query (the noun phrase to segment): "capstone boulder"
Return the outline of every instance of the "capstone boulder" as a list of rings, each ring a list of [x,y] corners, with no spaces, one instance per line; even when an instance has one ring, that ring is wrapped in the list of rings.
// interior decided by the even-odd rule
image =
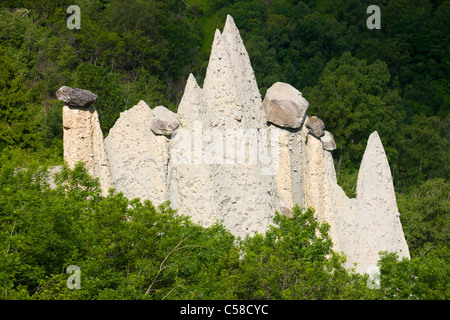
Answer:
[[[335,143],[333,135],[328,131],[324,130],[324,135],[320,137],[321,142],[322,140],[323,149],[328,151],[332,151],[336,149],[336,143]]]
[[[66,105],[73,107],[78,107],[83,108],[88,107],[97,99],[97,95],[88,90],[81,89],[77,88],[73,88],[65,86],[63,86],[55,92],[56,96],[59,100],[64,101]]]
[[[309,104],[307,100],[303,98],[302,93],[289,84],[280,82],[277,82],[268,89],[263,102],[263,106],[267,121],[282,127],[287,128],[297,129],[303,124]]]

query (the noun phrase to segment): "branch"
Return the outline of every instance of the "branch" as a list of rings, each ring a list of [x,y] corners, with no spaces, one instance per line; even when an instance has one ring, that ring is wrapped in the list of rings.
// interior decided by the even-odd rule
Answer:
[[[180,285],[175,285],[177,286],[173,286],[175,287],[171,289],[162,299],[163,300],[175,289]]]
[[[340,101],[336,88],[336,86],[333,82],[333,87],[335,95],[337,100]]]
[[[10,233],[9,232],[9,237],[12,238],[14,230],[16,225],[17,219],[15,220]],[[6,255],[7,257],[10,250],[11,242],[11,239],[8,244],[7,251],[6,250]],[[5,227],[4,226],[5,230],[7,230],[7,231],[9,230]]]
[[[177,250],[177,249],[181,244],[183,240],[190,237],[191,236],[189,236],[185,238],[180,240],[178,244],[169,252],[160,265],[159,270],[157,274],[154,278],[144,295],[147,295],[150,291],[156,280],[159,276],[162,271],[166,266],[163,266],[165,262],[170,256],[171,254]]]

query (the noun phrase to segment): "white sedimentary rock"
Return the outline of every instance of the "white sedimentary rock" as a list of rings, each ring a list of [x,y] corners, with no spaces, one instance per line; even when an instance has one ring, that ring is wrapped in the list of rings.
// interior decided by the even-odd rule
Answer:
[[[129,198],[149,199],[157,205],[167,200],[181,214],[190,215],[194,221],[207,226],[219,221],[235,235],[243,236],[257,232],[264,233],[272,222],[275,210],[292,217],[291,209],[296,203],[301,207],[314,207],[316,220],[328,222],[335,250],[347,254],[347,267],[357,263],[356,270],[363,274],[377,263],[379,250],[396,251],[400,257],[410,257],[400,222],[390,170],[382,144],[376,132],[371,135],[362,161],[357,184],[357,198],[349,199],[337,182],[331,150],[336,148],[333,136],[325,130],[323,122],[317,117],[305,118],[308,104],[299,91],[287,84],[277,83],[267,93],[264,108],[248,55],[232,18],[228,16],[223,32],[216,30],[203,88],[198,85],[193,75],[190,74],[176,115],[161,106],[152,110],[143,100],[122,114],[103,143],[97,115],[93,106],[86,109],[63,107],[65,159],[71,164],[79,160],[85,161],[94,176],[99,176],[103,187],[112,185]]]
[[[171,159],[169,163],[169,182],[170,198],[172,205],[182,213],[191,215],[194,221],[200,221],[207,226],[219,220],[236,235],[242,236],[256,232],[264,232],[272,221],[275,210],[280,210],[280,202],[277,193],[276,182],[272,172],[276,171],[274,164],[278,154],[275,148],[270,149],[271,137],[275,141],[278,136],[272,134],[267,126],[259,92],[248,55],[232,18],[228,16],[223,32],[216,30],[203,88],[198,86],[193,76],[190,74],[178,111],[180,127],[176,134],[171,140]]]
[[[404,237],[398,211],[392,177],[387,158],[378,133],[375,132],[370,135],[360,168],[357,181],[356,196],[359,212],[354,213],[363,226],[359,231],[361,238],[365,240],[366,246],[359,245],[359,252],[358,260],[363,269],[372,265],[376,265],[378,259],[373,253],[379,251],[397,252],[400,257],[405,257],[409,258],[409,250]]]
[[[104,195],[108,194],[108,189],[113,187],[110,169],[97,112],[94,106],[92,105],[86,108],[63,106],[63,136],[64,158],[71,169],[76,163],[80,161],[84,162],[87,170],[91,176],[98,177]]]
[[[140,101],[137,105],[132,108],[121,113],[120,117],[110,131],[105,141],[109,161],[114,185],[117,190],[122,192],[131,199],[137,197],[143,199],[151,199],[157,205],[168,200],[169,196],[167,188],[167,166],[169,154],[169,147],[168,138],[163,135],[155,135],[151,129],[150,125],[154,117],[151,109],[144,101]]]
[[[361,273],[366,273],[368,268],[377,264],[379,251],[397,252],[400,257],[409,257],[409,250],[405,240],[396,203],[391,174],[385,153],[377,132],[373,132],[369,139],[359,172],[356,193],[356,199],[351,199],[346,196],[341,187],[337,184],[332,157],[328,151],[323,150],[319,140],[309,134],[307,145],[306,192],[307,205],[315,208],[317,218],[321,221],[327,221],[330,225],[330,232],[334,245],[334,250],[345,253],[347,257],[347,266],[352,267],[356,263],[356,270]]]

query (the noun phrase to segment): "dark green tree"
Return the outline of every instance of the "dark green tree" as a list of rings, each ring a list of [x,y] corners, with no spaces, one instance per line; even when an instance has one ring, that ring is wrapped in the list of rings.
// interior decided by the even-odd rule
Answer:
[[[333,153],[339,160],[350,162],[355,168],[361,159],[369,135],[374,131],[378,131],[385,147],[389,160],[395,162],[398,156],[394,143],[397,124],[402,122],[402,114],[397,107],[401,99],[397,91],[389,88],[390,75],[386,64],[379,60],[369,65],[365,60],[360,60],[354,57],[349,53],[345,53],[338,59],[333,59],[328,63],[319,80],[319,84],[312,88],[304,88],[304,95],[310,103],[309,114],[318,116],[323,120],[327,129],[334,135],[338,150]]]
[[[332,241],[328,234],[329,226],[326,222],[321,224],[314,219],[314,209],[302,210],[297,206],[292,209],[293,219],[276,213],[274,223],[264,235],[257,234],[244,240],[242,246],[243,257],[242,266],[238,271],[239,277],[238,297],[242,299],[337,299],[370,297],[371,293],[366,286],[363,277],[349,274],[342,266],[345,258],[341,255],[332,251]]]
[[[450,179],[450,138],[449,134],[450,124],[450,117],[442,118],[434,116],[429,117],[422,115],[417,115],[412,117],[412,123],[403,127],[403,135],[404,139],[398,147],[398,149],[403,155],[399,163],[399,178],[404,179],[403,183],[414,183],[416,184],[431,178],[439,178]]]
[[[449,241],[450,205],[449,199],[450,195],[450,184],[442,178],[435,178],[427,181],[409,191],[408,194],[398,196],[398,203],[402,224],[411,254],[419,257],[425,254],[432,249],[444,245],[448,245]]]
[[[0,46],[0,149],[9,146],[35,150],[39,148],[41,144],[40,139],[41,135],[38,130],[38,126],[39,120],[36,106],[30,102],[30,92],[26,87],[23,81],[23,74],[17,74],[11,61],[5,53],[5,52]]]
[[[450,273],[450,268],[448,262],[450,257],[448,248],[444,248],[440,247],[432,250],[422,257],[415,257],[410,260],[404,259],[400,261],[395,253],[382,253],[379,263],[381,273],[380,282],[381,289],[377,290],[378,299],[397,300],[447,300],[450,296],[450,287],[449,283]]]

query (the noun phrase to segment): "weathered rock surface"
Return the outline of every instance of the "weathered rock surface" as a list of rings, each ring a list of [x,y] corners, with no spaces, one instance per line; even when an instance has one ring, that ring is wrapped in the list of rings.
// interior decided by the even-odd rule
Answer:
[[[133,198],[150,199],[157,205],[161,204],[169,199],[167,184],[167,169],[169,154],[169,141],[167,137],[163,135],[155,135],[151,129],[151,124],[154,119],[153,113],[149,106],[142,100],[137,105],[130,109],[122,112],[119,118],[109,133],[105,141],[108,157],[110,164],[112,177],[115,188],[119,191],[123,191],[125,195],[131,199]]]
[[[304,204],[304,180],[305,157],[306,153],[305,146],[307,135],[305,131],[294,132],[288,131],[278,127],[270,126],[270,130],[274,132],[278,131],[279,139],[277,163],[277,169],[274,173],[277,187],[277,192],[281,205],[283,205],[291,208],[297,203],[302,207]]]
[[[409,250],[403,234],[401,223],[399,218],[400,214],[397,207],[393,181],[387,158],[378,133],[376,131],[370,135],[364,155],[361,163],[357,181],[356,194],[356,198],[359,208],[358,217],[361,224],[360,235],[361,241],[365,243],[365,249],[361,245],[355,250],[355,254],[362,268],[377,264],[378,258],[371,253],[378,251],[382,251],[397,252],[400,258],[405,257],[409,258]]]
[[[61,172],[62,168],[62,166],[53,166],[48,168],[48,177],[47,181],[49,185],[49,187],[54,189],[55,188],[57,187],[55,180],[55,174],[59,174]]]
[[[402,230],[395,198],[391,175],[386,156],[378,135],[375,131],[370,137],[364,154],[359,173],[356,194],[356,199],[351,199],[346,196],[341,187],[337,184],[333,161],[330,153],[321,148],[320,141],[313,136],[309,136],[307,145],[306,192],[307,205],[315,208],[316,217],[321,221],[327,221],[330,225],[330,234],[334,244],[334,251],[343,252],[347,255],[346,266],[351,267],[357,262],[356,271],[363,274],[371,267],[377,264],[379,251],[386,250],[392,252],[397,252],[400,257],[409,257],[409,250]]]
[[[289,218],[293,218],[293,214],[291,209],[285,206],[281,207],[281,214],[282,214],[287,217]]]
[[[63,86],[56,91],[56,97],[60,100],[64,101],[68,106],[75,107],[88,107],[97,99],[97,95],[88,90],[81,89],[77,88],[73,88],[65,86]]]
[[[110,168],[103,139],[103,135],[101,130],[97,112],[94,106],[92,105],[86,108],[82,108],[66,106],[63,107],[63,138],[64,158],[70,168],[73,168],[76,163],[80,161],[84,162],[88,173],[93,176],[98,177],[102,188],[102,193],[106,196],[109,188],[113,187],[111,176]]]
[[[324,132],[325,126],[322,120],[319,118],[315,116],[310,116],[312,117],[308,117],[305,125],[309,132],[310,133],[316,137],[319,138],[324,135]]]
[[[272,222],[275,210],[292,217],[291,209],[296,203],[301,207],[314,207],[316,220],[328,222],[335,251],[343,251],[347,256],[347,267],[357,263],[356,270],[363,274],[377,263],[379,250],[396,251],[400,257],[410,257],[400,222],[390,170],[382,144],[376,132],[371,135],[362,161],[357,184],[357,198],[349,199],[337,182],[331,150],[336,148],[333,136],[325,130],[323,122],[315,116],[305,120],[308,104],[299,91],[286,84],[276,83],[268,91],[263,104],[248,55],[232,18],[228,16],[223,32],[216,30],[203,88],[198,85],[193,75],[190,74],[176,115],[161,106],[152,110],[143,100],[122,114],[103,142],[96,111],[93,106],[82,109],[65,106],[63,110],[65,160],[72,164],[79,160],[86,161],[93,175],[101,177],[102,187],[112,185],[130,198],[150,199],[156,205],[169,200],[179,213],[190,215],[194,221],[207,226],[219,221],[234,234],[241,237],[256,232],[264,233]]]
[[[239,128],[243,127],[256,128],[264,127],[266,121],[264,112],[261,106],[261,98],[249,57],[242,40],[239,31],[236,27],[233,18],[228,15],[222,34],[216,30],[201,95],[199,109],[204,126],[210,128],[221,126],[231,129]]]
[[[169,136],[179,127],[179,123],[176,117],[176,114],[166,108],[162,106],[158,106],[153,109],[153,119],[150,125],[152,130],[155,134],[159,134]]]
[[[297,129],[303,124],[309,104],[306,99],[302,98],[302,93],[287,83],[277,82],[268,89],[263,102],[263,106],[267,121],[282,127]]]
[[[320,137],[320,141],[321,140],[323,145],[323,149],[328,151],[332,151],[336,149],[336,143],[335,143],[333,135],[328,131],[324,130],[324,135]]]
[[[180,212],[190,214],[193,220],[209,225],[219,220],[235,234],[240,236],[264,231],[271,222],[274,212],[280,207],[274,175],[264,174],[272,169],[270,145],[271,131],[267,126],[259,92],[248,55],[232,18],[228,16],[223,32],[216,30],[203,88],[198,87],[194,77],[190,75],[177,113],[180,124],[177,134],[170,140],[171,158],[169,165],[169,192],[172,205]],[[262,155],[267,155],[268,162],[261,161]],[[276,150],[272,153],[278,157]],[[263,146],[258,150],[257,145]]]

